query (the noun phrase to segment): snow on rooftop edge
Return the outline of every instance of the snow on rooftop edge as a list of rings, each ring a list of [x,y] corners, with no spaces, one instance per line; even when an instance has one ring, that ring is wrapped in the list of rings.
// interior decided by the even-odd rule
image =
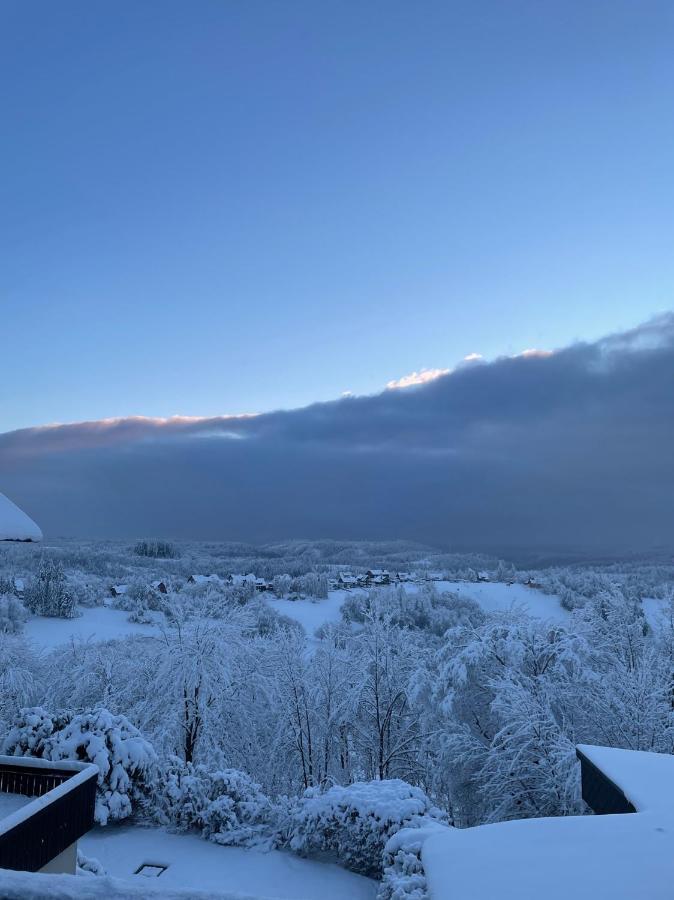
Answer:
[[[125,881],[107,876],[89,876],[57,875],[14,871],[0,869],[0,883],[2,900],[94,900],[145,900],[155,897],[165,900],[274,900],[274,898],[223,891],[219,892],[195,889],[175,889],[147,884],[149,879],[142,878],[142,882],[135,886]]]
[[[41,530],[33,520],[10,500],[5,495],[0,493],[0,541],[41,541],[43,537]]]
[[[674,814],[674,754],[650,752],[581,744],[577,749],[621,790],[638,812],[650,810],[661,810],[670,814]]]
[[[422,846],[422,859],[432,900],[452,900],[459,895],[464,900],[491,900],[498,895],[508,900],[569,900],[597,900],[605,897],[614,900],[670,900],[674,873],[674,855],[671,851],[671,840],[674,833],[674,755],[583,745],[577,749],[620,788],[638,811],[634,814],[520,819],[459,830],[450,827],[429,836]]]
[[[671,900],[674,877],[674,855],[671,850],[674,817],[648,811],[644,813],[595,816],[573,816],[515,820],[463,829],[451,829],[429,836],[422,847],[422,858],[431,900],[482,900],[570,900]]]

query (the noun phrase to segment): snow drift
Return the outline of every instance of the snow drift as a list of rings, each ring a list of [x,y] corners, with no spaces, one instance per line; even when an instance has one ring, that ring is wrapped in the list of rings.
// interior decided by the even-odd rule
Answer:
[[[4,495],[0,493],[0,541],[41,541],[43,536],[41,530],[36,523]]]

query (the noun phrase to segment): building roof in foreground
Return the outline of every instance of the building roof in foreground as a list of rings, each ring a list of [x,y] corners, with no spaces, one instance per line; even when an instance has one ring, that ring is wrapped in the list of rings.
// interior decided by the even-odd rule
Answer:
[[[4,495],[0,493],[0,541],[42,541],[42,531],[34,521],[10,500]]]
[[[422,857],[432,900],[492,900],[496,897],[506,900],[596,900],[603,898],[614,900],[672,900],[674,879],[674,755],[582,746],[578,751],[604,774],[632,805],[637,813],[519,820],[464,829],[446,829],[431,835],[423,845]]]

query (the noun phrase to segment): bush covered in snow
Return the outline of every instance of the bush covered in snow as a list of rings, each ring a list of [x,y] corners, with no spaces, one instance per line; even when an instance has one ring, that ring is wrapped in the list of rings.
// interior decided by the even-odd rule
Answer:
[[[78,615],[75,598],[69,586],[60,562],[44,557],[35,578],[27,585],[24,596],[24,601],[27,608],[36,615],[66,618],[73,618]]]
[[[273,806],[256,783],[245,773],[231,769],[210,772],[204,765],[192,765],[173,756],[163,771],[159,789],[156,793],[155,800],[158,816],[161,822],[180,830],[199,829],[204,837],[223,845],[251,846],[269,840],[268,836]]]
[[[334,786],[322,794],[316,789],[309,789],[298,803],[292,816],[290,848],[303,854],[327,851],[337,855],[341,863],[353,871],[373,877],[381,877],[383,852],[388,840],[403,828],[418,827],[431,819],[442,823],[445,815],[434,806],[422,790],[398,779],[379,781],[359,782],[346,786]]]
[[[94,763],[99,769],[95,816],[97,822],[104,826],[108,821],[127,818],[132,813],[133,803],[142,797],[156,758],[153,748],[124,716],[116,716],[101,707],[78,715],[52,715],[40,707],[21,709],[4,743],[3,753],[17,756],[34,756],[52,760],[70,759]]]
[[[403,829],[392,836],[385,846],[383,856],[383,876],[377,895],[377,900],[425,900],[429,897],[425,874],[421,858],[421,853],[424,842],[432,833],[448,827],[435,819],[425,818],[418,823],[418,827]]]
[[[20,632],[27,617],[27,612],[21,600],[13,593],[0,594],[0,632],[8,634],[16,634]]]

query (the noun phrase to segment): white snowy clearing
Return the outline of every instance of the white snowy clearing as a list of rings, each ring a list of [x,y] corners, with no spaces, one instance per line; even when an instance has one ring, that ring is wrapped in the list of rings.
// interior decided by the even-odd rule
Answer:
[[[648,597],[644,597],[641,602],[645,617],[650,627],[656,631],[660,631],[666,623],[670,612],[670,603],[669,599],[663,599]]]
[[[336,591],[330,591],[327,599],[308,599],[295,600],[271,598],[268,602],[271,608],[281,614],[293,619],[301,624],[308,636],[313,635],[317,628],[330,622],[339,622],[341,618],[341,607],[348,593],[347,591],[340,590]]]
[[[101,641],[133,635],[155,635],[159,633],[156,625],[132,623],[128,621],[129,611],[111,609],[106,606],[80,608],[81,616],[70,619],[32,616],[25,624],[24,631],[25,638],[36,647],[49,650],[61,645],[83,640]]]
[[[674,881],[674,855],[671,848],[674,831],[674,757],[670,755],[582,745],[578,748],[617,785],[638,810],[636,814],[561,817],[518,820],[463,829],[449,828],[431,835],[423,845],[422,857],[432,900],[492,900],[495,896],[508,900],[597,900],[605,898],[613,900],[671,900]]]
[[[191,889],[233,892],[284,900],[374,900],[378,886],[374,881],[350,872],[334,864],[303,859],[291,854],[277,851],[265,852],[220,846],[192,834],[172,834],[161,829],[126,826],[108,827],[104,829],[95,829],[80,840],[79,847],[85,855],[96,858],[112,876],[135,884],[139,882],[168,889]],[[143,863],[168,866],[159,877],[148,878],[133,874]]]
[[[487,582],[455,582],[443,581],[435,583],[439,592],[448,591],[462,597],[468,597],[476,601],[485,612],[501,612],[510,610],[513,606],[536,618],[564,622],[568,620],[569,614],[561,605],[557,595],[546,594],[539,590],[519,583]],[[413,589],[417,585],[408,585]]]
[[[128,622],[129,612],[104,606],[82,607],[80,616],[73,619],[46,617],[31,617],[25,625],[24,634],[34,646],[49,650],[75,640],[102,641],[134,635],[157,636],[162,614],[156,614],[157,625]],[[569,613],[562,608],[556,595],[548,595],[520,584],[460,582],[435,582],[437,589],[473,599],[487,612],[508,611],[514,606],[534,617],[563,622],[568,620]],[[338,590],[330,592],[327,599],[310,599],[291,600],[271,597],[266,601],[272,609],[300,623],[308,636],[312,637],[317,629],[328,623],[340,622],[343,601],[354,592]],[[419,589],[419,584],[407,583],[404,589],[412,593]],[[653,601],[653,617],[661,607],[661,601]]]
[[[41,541],[43,536],[41,531],[34,521],[3,494],[0,494],[0,541]]]

